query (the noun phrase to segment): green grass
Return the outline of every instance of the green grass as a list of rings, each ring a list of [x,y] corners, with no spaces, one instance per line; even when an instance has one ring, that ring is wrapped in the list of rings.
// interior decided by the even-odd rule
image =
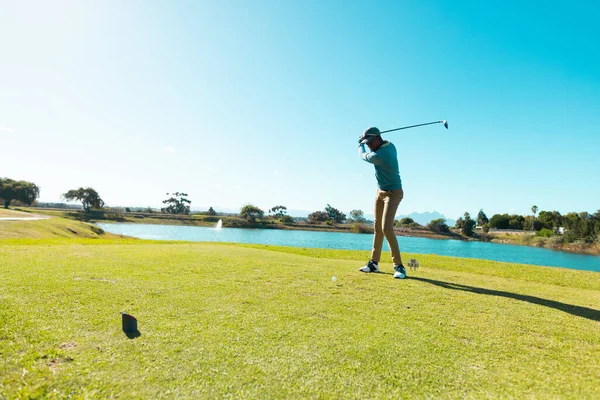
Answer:
[[[32,215],[28,213],[2,208],[0,206],[0,217],[13,217],[24,218],[31,217]]]
[[[94,225],[83,222],[54,217],[47,219],[26,221],[4,221],[0,220],[0,239],[8,239],[27,238],[36,239],[59,238],[89,238],[114,237],[117,235],[105,234],[103,230]]]
[[[418,256],[423,267],[404,281],[392,279],[390,266],[382,264],[383,274],[361,274],[356,270],[369,255],[365,252],[216,244],[164,243],[129,240],[17,240],[0,242],[0,398],[54,397],[105,398],[588,398],[600,398],[600,274],[586,272],[431,256]],[[121,331],[121,311],[131,312],[138,318],[141,337],[129,340]]]

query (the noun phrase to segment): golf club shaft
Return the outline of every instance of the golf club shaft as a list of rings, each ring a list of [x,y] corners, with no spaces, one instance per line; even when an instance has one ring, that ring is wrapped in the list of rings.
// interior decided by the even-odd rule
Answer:
[[[440,123],[442,123],[445,121],[434,121],[436,122],[432,122],[415,125],[398,128],[384,131],[379,132],[382,133],[380,134],[396,131],[411,128],[428,125]]]

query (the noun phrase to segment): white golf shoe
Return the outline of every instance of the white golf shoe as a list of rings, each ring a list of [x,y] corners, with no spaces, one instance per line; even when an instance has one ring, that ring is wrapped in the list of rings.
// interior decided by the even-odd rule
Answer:
[[[369,262],[364,266],[359,269],[359,271],[367,273],[372,272],[379,272],[378,263],[373,261],[374,260],[369,260]]]
[[[404,266],[402,265],[395,265],[394,268],[395,272],[394,273],[394,278],[401,279],[407,278],[406,277],[406,270]]]

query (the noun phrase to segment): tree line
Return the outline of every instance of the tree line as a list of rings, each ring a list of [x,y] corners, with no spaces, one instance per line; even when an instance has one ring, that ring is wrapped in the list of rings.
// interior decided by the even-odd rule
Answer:
[[[395,226],[416,229],[426,229],[442,234],[457,231],[466,236],[474,236],[477,227],[487,234],[491,229],[506,230],[530,230],[541,236],[548,237],[561,234],[566,243],[582,240],[590,244],[600,238],[600,209],[596,213],[580,212],[570,212],[563,215],[557,211],[540,211],[536,205],[531,207],[532,214],[526,216],[515,214],[494,214],[490,219],[481,208],[475,219],[467,212],[457,220],[453,229],[447,225],[444,219],[433,220],[424,227],[408,217],[395,221]],[[0,204],[7,208],[15,201],[29,206],[35,203],[40,194],[40,187],[32,182],[7,178],[0,178]],[[308,215],[307,222],[311,224],[340,224],[344,223],[363,224],[367,222],[362,210],[353,210],[347,215],[328,203],[323,210],[314,211]],[[97,191],[90,187],[68,190],[62,197],[65,201],[80,201],[84,211],[89,212],[93,209],[102,209],[105,204]],[[189,215],[191,211],[191,201],[185,192],[166,193],[168,197],[161,202],[165,205],[160,209],[163,213]],[[245,204],[238,215],[252,224],[265,217],[265,212],[255,205]],[[295,220],[287,214],[287,206],[277,205],[268,210],[267,217],[289,225]],[[217,215],[216,211],[211,207],[202,214]],[[149,208],[141,211],[153,211]]]
[[[533,214],[524,216],[517,214],[494,214],[489,220],[483,210],[479,211],[477,218],[473,220],[468,212],[456,221],[455,229],[459,229],[465,235],[472,236],[477,225],[486,234],[492,229],[503,230],[532,231],[538,236],[548,237],[562,235],[563,241],[569,243],[581,240],[587,243],[592,243],[600,238],[600,209],[594,213],[585,212],[570,212],[563,215],[557,211],[540,210],[535,204],[531,209]]]

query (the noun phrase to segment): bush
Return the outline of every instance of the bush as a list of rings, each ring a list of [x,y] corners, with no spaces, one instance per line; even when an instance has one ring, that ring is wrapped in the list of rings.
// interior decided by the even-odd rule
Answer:
[[[450,231],[448,226],[443,218],[439,218],[441,219],[432,220],[428,225],[427,228],[433,232],[440,233],[447,233]]]
[[[399,228],[408,228],[417,229],[422,227],[421,225],[410,218],[403,218],[400,220],[396,220],[394,224],[394,227]]]
[[[371,227],[365,224],[361,223],[353,223],[351,227],[351,232],[356,233],[372,233],[372,231],[373,231]]]
[[[294,222],[294,218],[288,215],[285,215],[279,220],[283,223],[287,225],[289,224],[293,224]]]
[[[308,215],[308,222],[312,224],[313,223],[323,222],[327,221],[329,217],[328,214],[322,211],[316,211]]]
[[[534,240],[534,236],[529,234],[525,234],[521,235],[522,239],[522,243],[525,244],[532,244],[530,243]]]
[[[490,229],[490,227],[489,223],[487,223],[482,226],[482,229],[484,233],[488,233]]]
[[[240,217],[241,217],[247,220],[248,222],[253,223],[258,219],[263,217],[265,212],[261,209],[251,204],[247,204],[242,207],[242,208],[240,212]]]
[[[536,232],[536,236],[543,237],[550,237],[554,236],[554,232],[552,230],[544,228],[543,227],[540,231]]]
[[[587,244],[585,240],[577,240],[573,242],[573,246],[577,248],[577,250],[581,251],[585,250],[588,246],[588,242]]]
[[[412,218],[406,217],[404,218],[403,218],[399,221],[399,225],[402,226],[408,226],[413,223],[415,223],[415,222]]]
[[[556,235],[550,238],[548,243],[551,248],[555,249],[561,247],[564,242],[564,238],[562,236]]]
[[[486,242],[491,242],[494,237],[495,236],[485,233],[480,233],[478,236],[481,241]]]
[[[91,225],[90,228],[92,231],[98,235],[104,235],[105,233],[105,231],[101,228],[95,225]]]
[[[567,230],[563,235],[564,241],[566,243],[572,243],[580,239],[576,232],[571,230]]]
[[[223,226],[232,227],[240,227],[242,228],[250,226],[250,222],[242,218],[238,217],[233,217],[227,219],[223,221]]]

